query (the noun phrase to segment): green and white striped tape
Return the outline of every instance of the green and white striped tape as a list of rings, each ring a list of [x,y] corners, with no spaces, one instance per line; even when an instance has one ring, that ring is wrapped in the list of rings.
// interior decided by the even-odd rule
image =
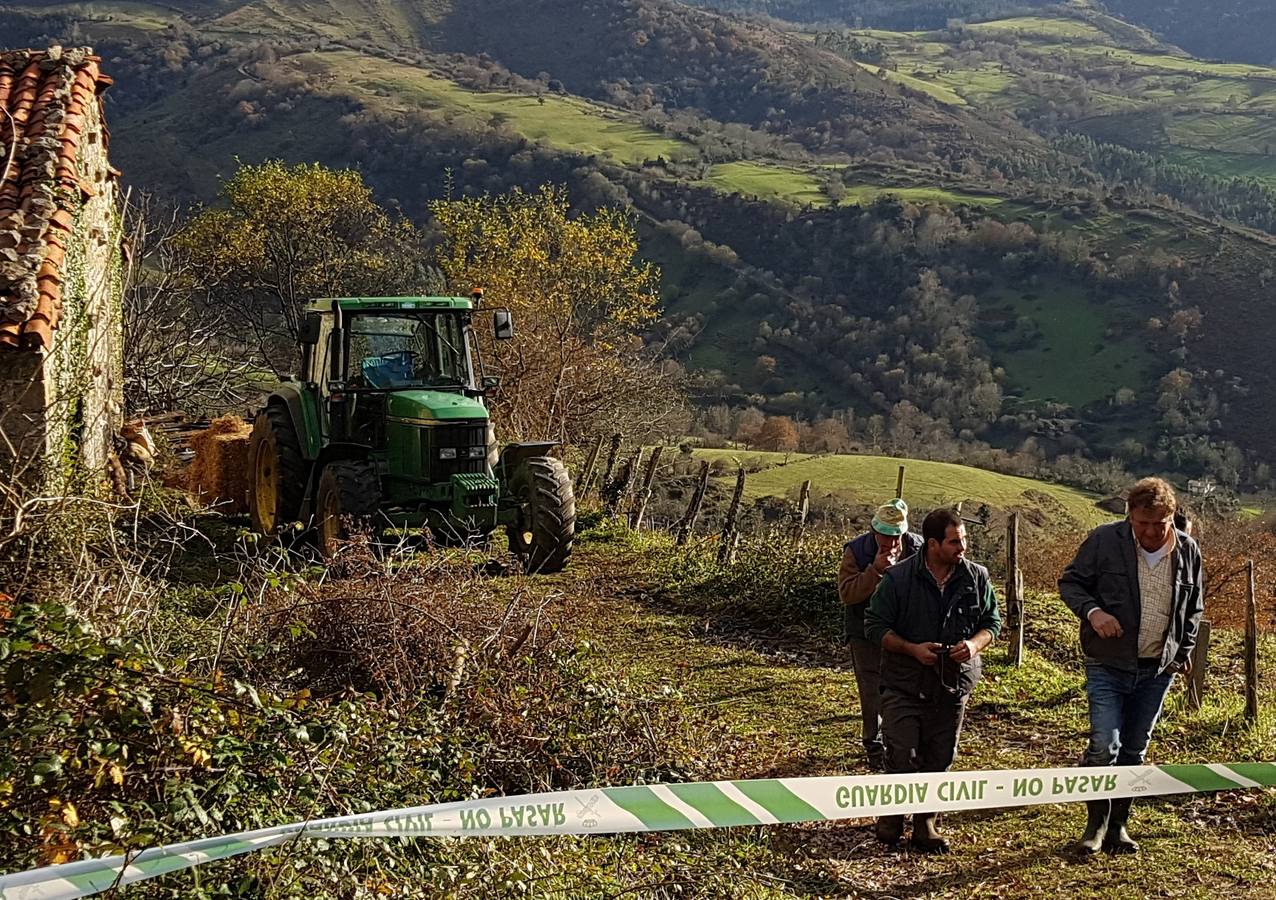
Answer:
[[[329,818],[152,848],[130,856],[85,860],[0,877],[0,900],[49,900],[86,896],[103,890],[303,838],[508,836],[609,834],[811,822],[929,811],[945,812],[1124,797],[1168,795],[1276,786],[1276,762],[990,771],[726,781],[602,788],[483,799]]]

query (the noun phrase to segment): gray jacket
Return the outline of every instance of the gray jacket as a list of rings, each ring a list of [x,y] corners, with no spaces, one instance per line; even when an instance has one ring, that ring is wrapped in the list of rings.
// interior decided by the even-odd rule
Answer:
[[[1132,670],[1137,667],[1141,605],[1135,542],[1130,524],[1126,520],[1097,527],[1084,541],[1058,583],[1061,598],[1079,618],[1082,647],[1088,659],[1119,669]],[[1178,547],[1173,555],[1174,577],[1170,623],[1160,661],[1161,670],[1186,661],[1194,648],[1200,621],[1204,611],[1202,558],[1198,544],[1185,533],[1177,531]],[[1089,611],[1096,608],[1114,616],[1123,630],[1122,637],[1103,639],[1096,634],[1088,618]]]

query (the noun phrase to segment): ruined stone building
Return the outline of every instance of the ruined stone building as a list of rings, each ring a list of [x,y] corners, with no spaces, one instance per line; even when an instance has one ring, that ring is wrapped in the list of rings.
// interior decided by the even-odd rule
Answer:
[[[102,95],[111,82],[90,50],[56,48],[0,52],[0,479],[45,487],[91,488],[100,483],[119,421],[122,384],[121,357],[119,173],[110,167]]]

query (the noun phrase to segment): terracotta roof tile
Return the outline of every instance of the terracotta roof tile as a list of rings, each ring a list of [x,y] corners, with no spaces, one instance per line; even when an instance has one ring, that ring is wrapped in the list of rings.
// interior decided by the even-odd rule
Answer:
[[[48,349],[62,309],[63,271],[67,242],[81,201],[94,194],[94,186],[80,178],[77,159],[89,108],[113,81],[99,71],[100,60],[87,49],[0,50],[0,349]],[[111,168],[110,177],[119,177],[119,171]],[[103,123],[103,143],[108,140]]]

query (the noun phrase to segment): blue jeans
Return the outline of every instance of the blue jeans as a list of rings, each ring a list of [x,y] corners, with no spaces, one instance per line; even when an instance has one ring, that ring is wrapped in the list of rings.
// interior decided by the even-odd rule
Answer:
[[[1171,670],[1157,675],[1159,660],[1151,663],[1140,662],[1136,671],[1129,672],[1096,663],[1086,663],[1086,688],[1089,705],[1090,731],[1089,743],[1083,761],[1084,766],[1141,765],[1145,758],[1150,735],[1160,715],[1164,701],[1175,676]]]

